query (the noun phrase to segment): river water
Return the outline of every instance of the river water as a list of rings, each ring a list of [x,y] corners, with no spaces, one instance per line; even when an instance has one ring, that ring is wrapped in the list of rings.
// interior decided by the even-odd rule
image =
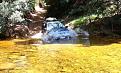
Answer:
[[[117,44],[116,46],[117,49],[120,44],[121,39],[116,39],[119,41],[117,41],[114,39],[109,39],[97,38],[99,39],[94,38],[92,39],[91,40],[91,46],[89,47],[84,47],[83,44],[79,43],[77,44],[44,44],[33,45],[34,44],[35,44],[35,40],[33,41],[29,39],[24,40],[18,39],[8,40],[0,41],[0,73],[69,73],[86,72],[79,68],[81,67],[86,67],[83,69],[85,69],[89,68],[84,66],[86,65],[82,65],[81,62],[81,61],[86,64],[89,64],[88,61],[84,61],[87,59],[86,56],[90,59],[90,54],[92,57],[94,56],[92,51],[102,50],[100,49],[108,47],[106,48],[113,46],[110,44]],[[106,44],[106,47],[102,47],[105,46]],[[89,66],[91,66],[90,64]],[[37,41],[36,43],[37,44]],[[110,45],[112,46],[109,46]],[[97,48],[99,49],[96,49]],[[106,49],[105,50],[106,52]]]
[[[116,49],[116,54],[119,54],[120,57],[120,54],[121,50],[117,48],[121,48],[121,39],[102,38],[100,37],[89,37],[87,38],[78,36],[78,38],[75,33],[76,32],[73,33],[69,30],[64,27],[59,27],[59,28],[51,30],[51,32],[47,32],[47,33],[44,40],[45,42],[47,37],[47,41],[52,41],[49,43],[47,42],[43,43],[43,40],[33,39],[20,39],[6,40],[0,41],[0,73],[90,73],[88,72],[93,73],[96,71],[101,73],[105,73],[108,67],[105,67],[111,64],[109,64],[105,66],[102,66],[108,63],[112,58],[112,56],[108,54],[112,52],[110,52],[111,49],[114,55],[115,51],[114,49]],[[39,33],[32,37],[34,37],[38,36],[38,38],[40,38],[42,34],[40,33]],[[113,68],[119,64],[114,64],[110,66],[109,67]],[[101,64],[104,62],[100,62],[101,59],[103,59],[105,64]],[[105,60],[105,55],[108,59],[108,61],[106,58]],[[108,70],[109,73],[112,71],[108,69],[109,71]],[[116,60],[119,61],[120,58]],[[46,30],[50,30],[49,28]],[[117,70],[121,68],[119,66],[119,68]],[[115,47],[112,49],[110,48]],[[95,68],[100,67],[97,69]],[[49,40],[52,39],[54,40]],[[101,57],[103,57],[104,55],[104,58]],[[49,38],[48,36],[49,34]],[[104,52],[103,50],[104,48]]]

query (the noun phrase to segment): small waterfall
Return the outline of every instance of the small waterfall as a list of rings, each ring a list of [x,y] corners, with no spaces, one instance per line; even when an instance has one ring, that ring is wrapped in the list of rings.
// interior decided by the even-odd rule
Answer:
[[[77,36],[76,32],[74,30],[66,28],[62,23],[55,18],[47,18],[45,24],[44,25],[46,26],[45,31],[46,29],[46,34],[44,35],[42,39],[43,39],[44,42],[49,43],[74,43]]]
[[[45,20],[44,27],[43,25],[45,32],[44,33],[38,32],[40,33],[36,34],[30,38],[33,38],[40,39],[44,42],[42,43],[53,43],[53,44],[57,43],[61,44],[59,43],[64,44],[64,43],[71,44],[76,44],[78,41],[78,36],[77,38],[78,34],[81,34],[82,38],[81,37],[82,41],[82,44],[85,45],[89,46],[90,44],[89,37],[89,33],[88,32],[81,29],[77,29],[74,31],[73,29],[65,27],[62,23],[55,18],[48,18]]]

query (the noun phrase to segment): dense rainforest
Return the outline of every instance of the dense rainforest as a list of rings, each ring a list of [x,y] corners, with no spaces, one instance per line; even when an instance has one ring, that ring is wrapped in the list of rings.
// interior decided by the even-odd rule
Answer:
[[[73,30],[74,29],[78,27],[87,30],[91,35],[98,36],[107,36],[116,37],[120,37],[121,33],[121,1],[119,0],[8,0],[0,0],[0,37],[1,39],[6,37],[9,38],[23,38],[28,37],[33,34],[38,32],[38,31],[42,30],[42,26],[44,21],[47,17],[53,17],[64,20],[64,24],[69,26],[73,26]]]

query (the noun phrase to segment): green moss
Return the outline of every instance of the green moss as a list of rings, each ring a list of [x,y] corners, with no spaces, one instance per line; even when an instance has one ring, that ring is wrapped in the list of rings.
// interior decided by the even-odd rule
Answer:
[[[82,16],[77,19],[73,20],[70,22],[68,22],[75,26],[86,25],[84,24],[88,23],[89,20],[94,21],[92,20],[96,20],[96,18],[102,18],[102,17],[101,13],[100,15],[96,14],[91,14],[93,15]]]

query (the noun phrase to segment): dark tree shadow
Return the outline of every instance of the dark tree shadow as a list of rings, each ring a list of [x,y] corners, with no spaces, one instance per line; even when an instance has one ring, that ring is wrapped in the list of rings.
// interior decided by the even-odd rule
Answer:
[[[116,38],[108,37],[91,37],[90,40],[90,45],[93,46],[100,46],[109,45],[114,43],[121,44],[121,37]]]

